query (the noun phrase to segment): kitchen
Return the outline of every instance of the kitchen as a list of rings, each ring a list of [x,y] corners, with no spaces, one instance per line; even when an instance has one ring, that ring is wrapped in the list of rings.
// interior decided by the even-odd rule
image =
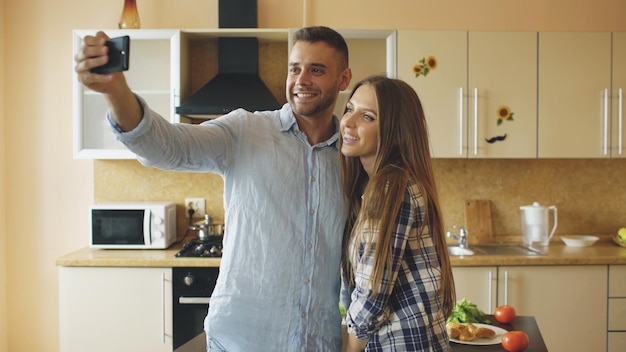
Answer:
[[[0,325],[0,351],[54,350],[58,343],[58,293],[56,258],[86,245],[88,229],[87,209],[93,201],[125,199],[173,199],[182,206],[183,198],[200,196],[207,199],[207,211],[218,214],[221,208],[221,179],[207,175],[170,173],[144,169],[134,161],[93,161],[72,159],[71,31],[76,28],[115,28],[122,3],[68,0],[61,6],[39,0],[24,7],[23,2],[3,0],[2,26],[8,30],[3,32],[1,105],[2,156],[0,219],[0,256],[2,260],[0,316],[7,317]],[[466,199],[488,199],[492,200],[495,234],[519,235],[519,206],[536,201],[559,206],[559,233],[611,233],[624,224],[625,185],[622,180],[626,167],[619,159],[551,159],[487,160],[439,159],[435,161],[447,226],[463,224],[463,204]],[[387,2],[383,6],[374,1],[365,8],[361,2],[308,1],[308,24],[324,24],[341,28],[378,28],[418,29],[589,31],[626,31],[624,2],[618,1],[590,1],[573,4],[568,1],[511,3],[494,0],[477,2]],[[214,10],[217,1],[186,1],[178,2],[138,2],[144,28],[216,28],[217,16],[204,16]],[[292,28],[302,25],[300,2],[286,1],[259,1],[259,26],[269,28]],[[35,124],[26,125],[11,111],[20,111],[20,115],[39,118]],[[359,10],[362,16],[345,16]],[[37,338],[32,338],[32,331],[38,331]],[[40,82],[36,90],[31,82]],[[33,105],[33,92],[38,102]]]

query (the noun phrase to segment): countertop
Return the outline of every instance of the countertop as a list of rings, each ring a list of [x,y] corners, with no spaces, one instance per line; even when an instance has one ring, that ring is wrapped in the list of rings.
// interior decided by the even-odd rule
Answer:
[[[498,322],[493,315],[486,315],[485,317],[491,321],[493,325],[504,329],[508,331],[517,330],[524,331],[529,337],[529,345],[526,351],[541,352],[546,352],[548,351],[538,326],[534,317],[526,316],[517,316],[513,322],[509,324],[502,324]],[[462,352],[505,351],[505,350],[500,343],[492,345],[470,345],[451,342],[453,352]]]
[[[456,267],[471,266],[560,265],[597,265],[626,264],[626,248],[618,246],[611,241],[610,236],[598,236],[602,238],[592,246],[580,248],[566,246],[561,240],[550,242],[545,255],[531,256],[488,255],[458,256],[451,256],[451,264]],[[56,266],[115,267],[219,267],[221,258],[178,258],[174,256],[181,248],[183,244],[176,244],[165,250],[145,249],[134,250],[124,249],[117,250],[109,249],[95,249],[87,247],[57,258]]]

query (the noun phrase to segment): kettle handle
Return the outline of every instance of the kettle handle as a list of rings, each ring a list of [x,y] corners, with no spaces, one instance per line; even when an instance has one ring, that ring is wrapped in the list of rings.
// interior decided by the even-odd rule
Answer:
[[[554,223],[553,227],[549,236],[549,240],[551,240],[556,230],[558,222],[557,218],[557,210],[556,206],[553,205],[548,207],[548,210],[553,210],[554,214]]]

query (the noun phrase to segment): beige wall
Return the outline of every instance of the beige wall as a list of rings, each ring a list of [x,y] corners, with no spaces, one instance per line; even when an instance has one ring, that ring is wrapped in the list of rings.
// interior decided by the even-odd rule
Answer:
[[[5,190],[5,174],[6,170],[5,153],[6,148],[5,144],[6,137],[5,120],[6,112],[4,108],[5,75],[4,54],[0,54],[0,351],[5,351],[7,344],[7,283],[6,232],[6,216],[5,205],[6,201]],[[5,0],[0,0],[0,53],[5,53],[5,23],[4,16]]]
[[[153,197],[152,188],[164,184],[175,184],[171,194],[160,193],[160,197],[176,197],[178,202],[197,190],[211,198],[219,197],[219,182],[206,175],[186,175],[143,169],[133,161],[96,162],[72,159],[72,57],[71,30],[77,28],[116,28],[123,1],[67,0],[0,0],[0,134],[0,299],[0,317],[8,317],[7,325],[0,319],[0,352],[56,351],[58,344],[58,294],[56,257],[87,245],[88,222],[87,207],[97,198],[115,197],[109,190],[124,188],[145,190],[144,197]],[[306,11],[302,11],[304,1],[284,0],[259,0],[259,27],[298,27],[303,24],[322,24],[340,28],[393,28],[515,30],[583,30],[626,31],[626,2],[619,0],[555,0],[551,1],[453,0],[430,1],[416,0],[308,0]],[[561,219],[584,217],[586,226],[605,232],[621,219],[620,208],[624,208],[624,183],[619,176],[624,170],[624,161],[558,161],[567,173],[555,173],[552,164],[543,161],[440,161],[436,162],[446,211],[455,223],[463,199],[468,197],[493,199],[498,231],[513,231],[518,217],[515,207],[536,200],[557,205],[561,208]],[[216,0],[138,0],[143,28],[205,28],[217,26]],[[612,212],[604,216],[608,204]]]

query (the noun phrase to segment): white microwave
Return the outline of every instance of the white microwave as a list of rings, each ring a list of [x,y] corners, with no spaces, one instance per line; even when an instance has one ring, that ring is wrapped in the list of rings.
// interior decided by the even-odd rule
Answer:
[[[176,205],[172,202],[119,202],[117,203],[106,203],[91,205],[90,210],[90,224],[91,230],[90,247],[95,248],[120,249],[166,249],[176,240]]]

